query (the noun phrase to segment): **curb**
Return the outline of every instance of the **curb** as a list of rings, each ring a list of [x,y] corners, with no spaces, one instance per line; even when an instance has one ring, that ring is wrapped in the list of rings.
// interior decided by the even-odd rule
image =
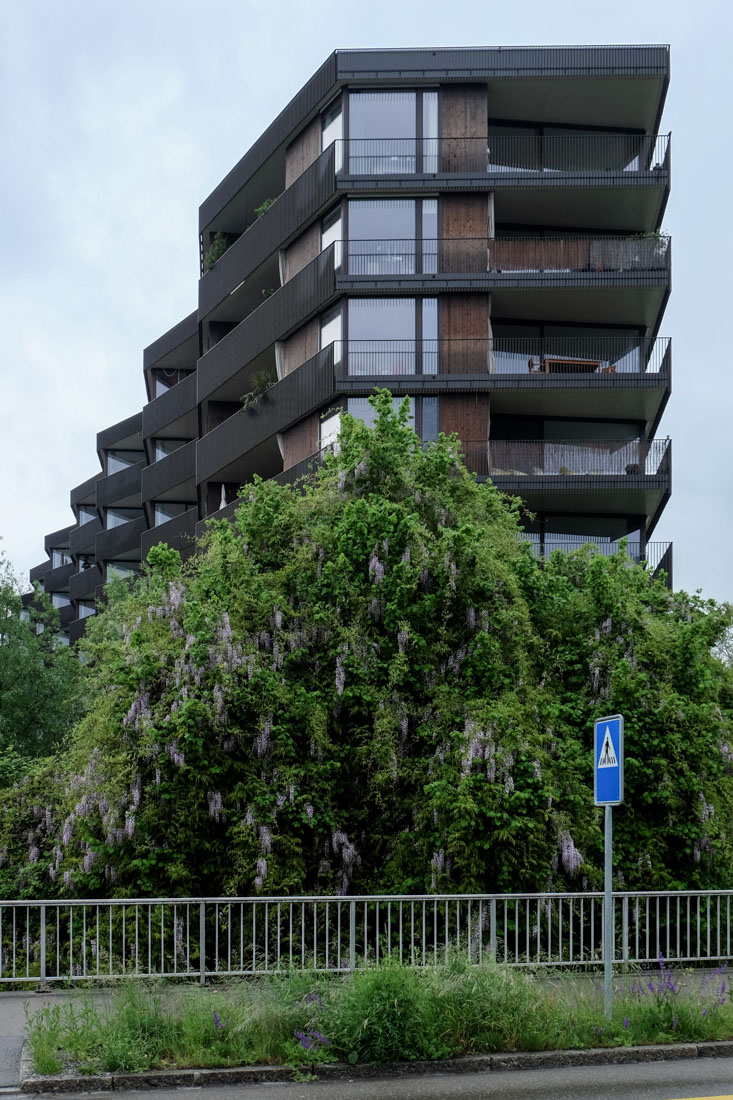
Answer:
[[[660,1045],[466,1056],[454,1059],[359,1065],[334,1063],[315,1066],[321,1081],[445,1074],[456,1074],[671,1061],[701,1058],[733,1057],[733,1040],[694,1044]],[[20,1093],[59,1093],[235,1085],[292,1082],[294,1068],[281,1066],[260,1066],[211,1069],[157,1070],[138,1073],[115,1073],[96,1075],[65,1074],[46,1076],[33,1074],[30,1054],[24,1043],[20,1065]]]

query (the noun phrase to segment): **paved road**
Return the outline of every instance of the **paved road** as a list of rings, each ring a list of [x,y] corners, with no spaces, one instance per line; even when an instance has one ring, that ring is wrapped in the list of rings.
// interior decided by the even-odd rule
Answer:
[[[733,1100],[733,1059],[696,1059],[677,1062],[545,1070],[493,1072],[471,1075],[416,1077],[408,1079],[385,1079],[304,1083],[255,1085],[155,1091],[155,1100],[184,1100],[183,1093],[202,1092],[201,1100],[394,1100],[527,1100],[632,1100],[685,1100],[704,1097],[719,1100]],[[125,1096],[150,1099],[150,1091],[129,1091]],[[110,1098],[110,1092],[85,1095]]]

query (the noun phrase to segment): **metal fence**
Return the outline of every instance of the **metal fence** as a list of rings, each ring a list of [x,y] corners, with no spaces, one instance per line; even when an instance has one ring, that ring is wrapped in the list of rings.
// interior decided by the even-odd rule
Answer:
[[[345,244],[347,273],[351,276],[400,277],[427,274],[457,275],[515,273],[543,274],[614,273],[669,270],[671,256],[670,237],[652,234],[629,237],[522,237],[413,239],[349,239]]]
[[[352,176],[369,175],[459,173],[503,174],[524,177],[575,174],[583,175],[612,173],[639,174],[651,171],[659,173],[668,169],[670,136],[650,134],[509,134],[496,131],[484,137],[383,138],[356,138],[336,141],[336,170]]]
[[[671,340],[667,338],[645,339],[627,335],[614,336],[546,337],[528,335],[523,337],[466,338],[460,339],[371,339],[336,341],[333,345],[337,381],[348,377],[400,377],[412,375],[473,374],[536,376],[539,386],[548,380],[550,375],[574,376],[579,380],[610,382],[615,375],[668,374],[671,368]]]
[[[512,966],[543,968],[589,968],[603,962],[603,895],[599,893],[550,894],[168,899],[139,899],[0,902],[0,983],[103,981],[123,977],[207,978],[278,973],[307,968],[342,973],[390,959],[414,966],[442,963],[451,952],[462,952],[472,963],[491,958]],[[731,957],[731,891],[619,893],[614,894],[614,962],[624,965],[655,964],[660,956],[673,963],[710,965]]]

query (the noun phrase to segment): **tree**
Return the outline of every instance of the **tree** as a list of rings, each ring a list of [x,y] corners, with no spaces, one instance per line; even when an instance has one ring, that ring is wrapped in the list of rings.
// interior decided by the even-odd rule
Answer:
[[[82,673],[79,663],[66,646],[61,645],[58,613],[46,595],[39,590],[23,615],[21,587],[5,556],[0,554],[0,620],[2,624],[0,639],[0,746],[5,758],[0,766],[0,777],[13,753],[21,757],[33,757],[50,753],[79,715],[81,702],[80,688]]]
[[[534,889],[596,886],[602,875],[602,814],[592,804],[592,719],[621,709],[626,716],[627,806],[615,814],[617,881],[643,887],[726,885],[732,880],[731,671],[710,653],[730,622],[730,609],[668,590],[623,553],[606,559],[587,548],[540,565],[520,539],[519,505],[467,473],[455,438],[422,445],[384,391],[373,398],[379,416],[373,430],[345,415],[340,440],[310,483],[294,488],[260,480],[245,489],[234,523],[214,524],[204,550],[185,566],[167,546],[151,550],[145,574],[131,587],[119,581],[86,637],[93,703],[58,758],[36,772],[0,804],[0,838],[18,890],[39,890],[38,879],[65,893],[175,894]]]

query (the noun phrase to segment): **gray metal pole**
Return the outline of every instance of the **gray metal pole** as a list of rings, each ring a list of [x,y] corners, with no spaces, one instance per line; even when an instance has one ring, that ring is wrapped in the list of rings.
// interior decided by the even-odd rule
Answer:
[[[614,944],[614,916],[612,882],[612,805],[605,805],[604,871],[604,945],[603,949],[604,963],[604,1007],[606,1019],[610,1019],[612,1014],[612,983]]]

